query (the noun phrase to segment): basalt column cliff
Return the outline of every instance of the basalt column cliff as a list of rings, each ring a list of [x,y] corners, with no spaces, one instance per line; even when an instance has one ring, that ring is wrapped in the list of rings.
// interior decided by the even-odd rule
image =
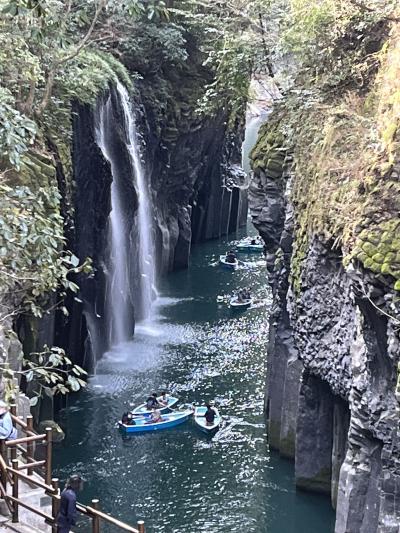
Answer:
[[[247,195],[244,173],[241,168],[241,145],[243,136],[244,114],[239,112],[233,125],[227,125],[228,115],[222,110],[214,116],[200,116],[195,112],[201,86],[209,80],[210,74],[195,56],[195,44],[188,42],[187,51],[189,58],[182,73],[167,68],[153,80],[154,74],[146,72],[146,64],[136,63],[128,55],[125,60],[127,65],[143,71],[143,80],[136,84],[130,95],[128,105],[135,127],[135,149],[141,161],[142,172],[149,199],[147,230],[151,232],[154,248],[145,261],[153,261],[158,274],[188,266],[191,243],[224,235],[245,223],[247,211]],[[140,287],[141,277],[140,258],[143,253],[138,232],[138,202],[137,171],[130,166],[130,146],[127,140],[124,113],[118,91],[112,86],[103,96],[99,97],[95,106],[76,104],[73,116],[73,162],[76,187],[74,192],[75,224],[72,248],[80,259],[91,256],[94,267],[94,275],[80,279],[81,291],[78,299],[71,302],[71,320],[61,319],[65,326],[61,335],[63,346],[66,342],[72,352],[82,354],[81,364],[90,366],[111,344],[108,291],[110,268],[108,258],[111,252],[109,242],[112,181],[119,180],[122,218],[128,240],[122,248],[127,248],[130,260],[123,286],[132,334],[135,321],[146,316],[140,305]],[[105,104],[109,108],[105,131],[106,151],[99,142],[99,111]]]
[[[332,42],[330,72],[322,75],[320,81],[304,87],[304,77],[297,76],[295,90],[287,92],[275,108],[270,120],[263,127],[252,155],[254,174],[250,190],[250,206],[253,219],[268,248],[267,258],[274,297],[267,365],[266,410],[270,445],[286,457],[294,459],[297,486],[302,489],[329,494],[336,511],[336,533],[398,532],[400,523],[400,461],[399,402],[396,387],[400,354],[399,334],[400,318],[400,205],[399,201],[400,37],[397,25],[383,19],[367,22],[368,31],[350,25],[344,28],[340,43]],[[355,82],[355,73],[341,62],[340,77],[334,78],[334,61],[339,61],[339,43],[343,56],[355,62],[363,80]],[[362,61],[368,61],[368,68],[361,69]]]

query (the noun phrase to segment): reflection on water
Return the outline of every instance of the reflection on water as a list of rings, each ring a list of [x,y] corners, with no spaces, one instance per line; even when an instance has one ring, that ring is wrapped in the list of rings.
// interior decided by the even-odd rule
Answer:
[[[62,412],[61,423],[68,428],[68,439],[55,451],[59,477],[65,478],[71,470],[80,471],[88,481],[81,499],[86,502],[95,497],[100,499],[104,510],[132,524],[140,517],[145,520],[147,533],[219,533],[244,531],[255,533],[328,533],[333,530],[333,515],[327,499],[298,493],[294,490],[293,465],[281,460],[268,450],[263,413],[264,363],[267,340],[267,321],[269,297],[265,282],[265,266],[259,256],[244,256],[245,264],[233,273],[213,264],[229,245],[216,242],[195,247],[190,270],[171,274],[165,281],[157,305],[157,319],[151,323],[138,324],[134,341],[121,344],[105,354],[86,390],[71,400],[71,407]],[[123,437],[114,426],[122,411],[141,402],[149,393],[165,388],[180,396],[183,402],[216,400],[224,419],[221,430],[211,439],[197,430],[192,423],[159,433]],[[250,285],[257,297],[258,305],[244,313],[233,313],[225,304],[217,304],[216,296]],[[81,523],[79,531],[87,531],[87,524]],[[102,531],[113,531],[105,526]]]

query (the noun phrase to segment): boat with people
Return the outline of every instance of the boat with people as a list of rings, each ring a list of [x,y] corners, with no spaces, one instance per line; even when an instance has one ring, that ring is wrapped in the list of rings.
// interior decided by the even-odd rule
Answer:
[[[165,399],[162,395],[157,397],[157,401],[159,404],[157,407],[162,414],[167,413],[174,407],[175,407],[179,400],[179,398],[168,395]],[[152,409],[151,407],[148,407],[147,403],[143,403],[133,410],[132,413],[134,415],[140,415],[147,416],[151,415]],[[162,405],[167,401],[166,405]]]
[[[197,426],[205,433],[209,434],[217,430],[221,424],[222,418],[218,410],[215,406],[211,406],[211,408],[215,413],[215,417],[212,423],[208,423],[205,416],[207,410],[207,406],[196,406],[194,413],[194,421]]]
[[[163,414],[158,421],[154,422],[147,416],[135,416],[130,419],[129,423],[118,422],[119,428],[126,433],[137,433],[162,430],[171,428],[179,425],[187,421],[193,414],[193,409],[184,409],[186,410],[171,412],[172,413]]]
[[[248,238],[243,240],[237,244],[236,248],[238,252],[249,253],[262,253],[264,250],[264,244],[258,239],[260,238]]]
[[[230,300],[229,304],[231,309],[238,310],[243,310],[249,308],[253,302],[253,298],[244,299],[240,299],[238,298],[240,297],[236,296]]]
[[[220,255],[219,260],[220,264],[224,267],[233,270],[237,268],[239,264],[239,262],[235,256],[229,256],[229,254],[225,254],[227,255]]]

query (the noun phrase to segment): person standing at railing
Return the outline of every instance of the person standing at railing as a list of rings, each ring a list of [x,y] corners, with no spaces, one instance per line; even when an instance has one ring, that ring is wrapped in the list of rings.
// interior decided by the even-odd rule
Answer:
[[[11,416],[9,412],[9,408],[6,402],[0,400],[0,439],[12,440],[17,438],[17,429],[13,425]]]
[[[79,474],[73,474],[68,479],[64,489],[61,494],[59,512],[57,518],[57,527],[58,525],[57,533],[69,533],[71,528],[76,524],[77,510],[76,504],[77,500],[77,492],[83,489],[83,480]]]

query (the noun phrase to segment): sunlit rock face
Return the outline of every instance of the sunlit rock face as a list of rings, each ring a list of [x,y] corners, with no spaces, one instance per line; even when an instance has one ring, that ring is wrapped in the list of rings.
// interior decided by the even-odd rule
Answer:
[[[334,242],[315,232],[300,241],[301,229],[298,223],[299,206],[291,203],[291,190],[299,177],[290,172],[290,159],[279,146],[281,140],[277,137],[272,123],[270,130],[266,125],[253,156],[254,177],[250,189],[250,212],[268,248],[269,281],[274,292],[267,363],[266,405],[269,443],[284,456],[294,459],[297,484],[299,488],[329,494],[336,509],[336,533],[372,532],[397,533],[400,522],[400,461],[399,406],[396,397],[397,364],[400,352],[398,319],[399,303],[391,280],[365,269],[357,262],[343,266],[343,250]]]

